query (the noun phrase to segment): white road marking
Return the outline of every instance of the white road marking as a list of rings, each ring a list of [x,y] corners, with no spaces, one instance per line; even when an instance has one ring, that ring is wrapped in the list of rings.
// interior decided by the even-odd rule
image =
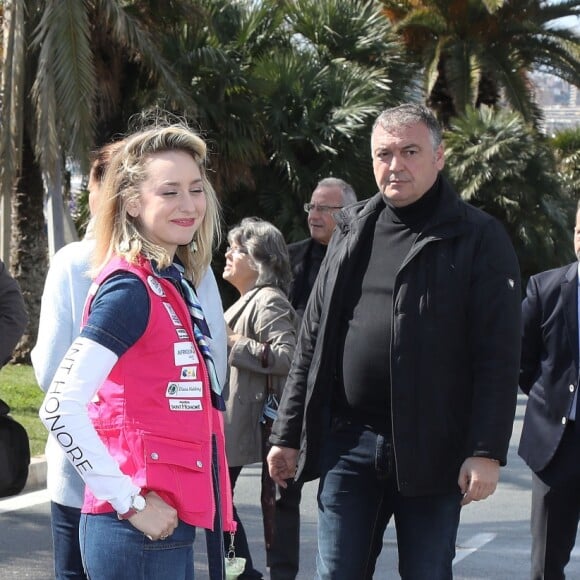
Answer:
[[[466,541],[456,546],[456,555],[453,561],[453,566],[459,562],[491,541],[496,537],[496,533],[482,533],[471,537]]]
[[[47,502],[50,500],[47,489],[41,490],[0,500],[0,513],[4,513],[23,509]]]

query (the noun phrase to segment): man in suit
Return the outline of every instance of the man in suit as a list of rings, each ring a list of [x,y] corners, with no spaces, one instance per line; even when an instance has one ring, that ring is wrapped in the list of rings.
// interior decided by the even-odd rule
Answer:
[[[308,216],[308,225],[310,233],[310,238],[290,244],[288,248],[293,277],[293,281],[290,291],[290,300],[297,313],[302,317],[306,304],[331,237],[335,227],[334,214],[344,206],[352,204],[357,201],[355,193],[352,187],[340,178],[328,177],[318,183],[312,194],[310,202],[304,205],[304,209]]]
[[[559,580],[565,578],[564,571],[575,543],[580,511],[580,413],[577,396],[579,369],[579,264],[577,261],[566,266],[537,274],[530,279],[522,306],[522,354],[519,386],[528,396],[519,453],[532,470],[532,498],[531,529],[532,535],[531,576],[533,580]],[[580,256],[580,202],[577,208],[574,236],[575,255]]]

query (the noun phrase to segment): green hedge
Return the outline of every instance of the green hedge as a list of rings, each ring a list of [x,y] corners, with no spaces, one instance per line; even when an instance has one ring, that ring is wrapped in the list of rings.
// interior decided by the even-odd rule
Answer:
[[[28,365],[8,364],[0,370],[0,397],[11,407],[11,415],[25,427],[29,435],[31,451],[31,456],[43,455],[47,433],[38,416],[38,410],[43,399],[44,395],[36,382],[32,367]]]

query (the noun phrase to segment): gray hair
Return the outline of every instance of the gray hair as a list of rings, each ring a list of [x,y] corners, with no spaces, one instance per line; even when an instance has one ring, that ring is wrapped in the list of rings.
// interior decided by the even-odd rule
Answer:
[[[277,287],[287,295],[291,280],[291,271],[287,247],[282,233],[271,223],[256,217],[243,218],[240,224],[232,228],[227,235],[228,243],[234,244],[247,251],[255,264],[258,272],[258,277],[256,281],[256,286],[264,286],[268,285]]]
[[[356,194],[352,186],[343,180],[339,178],[332,177],[328,177],[319,181],[316,186],[315,190],[321,187],[337,187],[341,189],[343,197],[343,205],[348,205],[356,203],[357,199]]]
[[[388,131],[402,127],[408,127],[422,122],[428,129],[430,133],[433,149],[436,150],[441,144],[443,139],[441,127],[435,116],[431,110],[425,106],[416,104],[408,103],[384,110],[376,119],[373,126],[373,132],[379,124],[383,129]]]

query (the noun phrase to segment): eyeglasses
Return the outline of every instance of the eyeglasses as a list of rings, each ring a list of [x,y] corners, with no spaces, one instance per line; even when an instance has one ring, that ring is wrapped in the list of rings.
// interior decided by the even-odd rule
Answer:
[[[249,253],[243,248],[239,247],[235,247],[227,246],[225,252],[226,254],[229,253],[233,255],[245,255]]]
[[[344,206],[336,206],[320,205],[309,203],[305,203],[303,208],[306,213],[310,213],[312,211],[317,211],[321,213],[329,213],[340,210]]]

